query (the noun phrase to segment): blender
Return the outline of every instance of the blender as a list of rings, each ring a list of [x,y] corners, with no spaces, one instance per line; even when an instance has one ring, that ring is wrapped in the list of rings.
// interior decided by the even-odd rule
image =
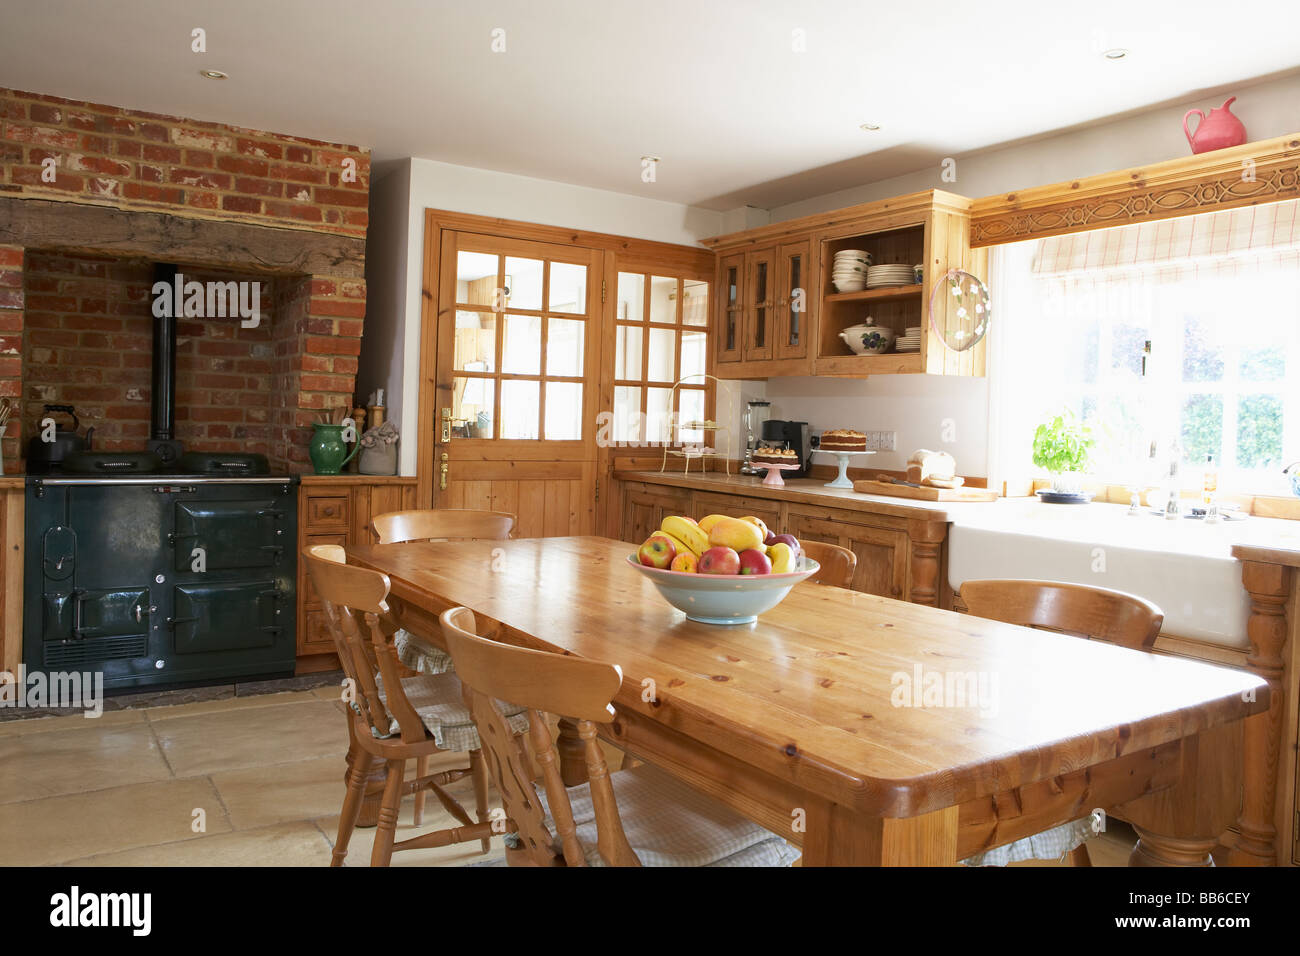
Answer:
[[[763,425],[770,419],[771,411],[771,403],[767,401],[750,401],[747,405],[745,416],[745,424],[747,434],[744,459],[739,469],[739,474],[752,475],[763,475],[766,469],[756,468],[752,461],[752,455],[759,445],[763,430]]]

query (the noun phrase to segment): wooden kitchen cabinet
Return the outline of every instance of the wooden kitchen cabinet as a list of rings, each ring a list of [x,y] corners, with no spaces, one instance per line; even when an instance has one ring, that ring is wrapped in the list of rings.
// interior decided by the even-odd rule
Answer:
[[[667,488],[654,488],[626,486],[623,495],[623,510],[620,534],[622,540],[640,543],[660,528],[664,518],[673,515],[688,515],[693,517],[690,491]]]
[[[858,560],[852,584],[854,590],[901,600],[907,600],[909,541],[906,531],[846,521],[844,513],[828,510],[798,511],[791,507],[785,524],[786,530],[800,540],[811,540],[838,545],[854,552]]]
[[[378,543],[369,528],[370,520],[377,515],[416,507],[416,478],[346,475],[336,476],[302,476],[299,494],[299,549],[321,544],[348,545]],[[304,562],[300,560],[298,580],[298,618],[297,652],[299,673],[337,668],[334,645],[325,625],[324,612],[307,576]]]
[[[776,302],[773,310],[775,335],[773,346],[774,357],[778,359],[805,359],[808,355],[809,330],[808,309],[811,296],[809,287],[812,281],[813,244],[810,237],[780,244],[777,251],[776,266]]]
[[[797,375],[860,377],[882,374],[984,375],[985,342],[958,353],[947,348],[933,329],[955,325],[958,319],[951,297],[937,296],[933,317],[929,304],[935,289],[951,269],[961,269],[987,279],[987,249],[970,247],[970,199],[937,190],[929,190],[703,240],[718,255],[720,296],[715,312],[715,354],[719,377],[750,379]],[[869,251],[875,265],[898,264],[924,266],[923,283],[840,293],[831,282],[835,253],[851,248]],[[921,327],[920,351],[857,356],[839,336],[847,327],[865,323],[886,326],[902,337],[908,328]],[[734,343],[725,333],[739,327],[740,340]]]

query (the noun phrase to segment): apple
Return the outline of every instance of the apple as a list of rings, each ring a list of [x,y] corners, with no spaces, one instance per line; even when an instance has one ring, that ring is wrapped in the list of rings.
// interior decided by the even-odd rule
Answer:
[[[777,542],[768,549],[767,556],[770,560],[772,572],[780,574],[794,571],[797,558],[796,553],[785,542]]]
[[[643,565],[660,569],[668,569],[677,555],[677,550],[673,542],[661,533],[655,533],[640,546],[637,553],[638,561]]]
[[[763,551],[756,549],[749,549],[739,553],[740,573],[744,575],[762,575],[772,573],[773,567],[772,563]]]
[[[670,566],[670,570],[678,572],[691,573],[697,572],[699,560],[692,551],[688,551],[679,552],[673,560]]]
[[[708,549],[700,556],[698,567],[699,573],[721,575],[736,575],[740,573],[740,558],[737,552],[731,548],[723,546],[716,546]]]
[[[769,530],[766,535],[763,543],[765,547],[769,547],[776,542],[776,535]]]
[[[757,526],[745,520],[734,518],[724,518],[714,524],[708,533],[710,545],[727,547],[738,552],[751,549],[758,549],[762,547],[764,535]]]

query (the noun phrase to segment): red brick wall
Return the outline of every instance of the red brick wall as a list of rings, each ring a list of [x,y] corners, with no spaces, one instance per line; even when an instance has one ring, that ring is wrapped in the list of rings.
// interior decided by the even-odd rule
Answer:
[[[75,405],[83,426],[95,428],[94,446],[101,450],[140,450],[150,434],[153,264],[145,261],[28,251],[25,270],[26,313],[23,351],[24,435],[35,434],[46,403]],[[262,279],[261,321],[257,327],[242,328],[238,319],[182,319],[178,321],[176,435],[191,450],[269,452],[275,284]],[[191,269],[185,271],[187,281],[260,281],[255,276]]]
[[[354,147],[0,88],[0,194],[86,201],[126,208],[159,209],[205,217],[308,226],[316,230],[364,236],[368,222],[369,151]],[[53,159],[54,182],[43,181],[44,160]],[[355,164],[355,181],[348,181],[348,160]]]
[[[368,220],[369,152],[361,148],[0,88],[0,198],[65,200],[211,220],[231,220],[364,238]],[[319,409],[352,402],[365,308],[365,282],[357,276],[264,276],[265,328],[250,331],[223,325],[198,330],[183,320],[178,368],[178,437],[198,449],[267,451],[277,469],[308,470],[307,443]],[[148,315],[147,264],[114,261],[108,248],[100,259],[0,246],[0,395],[25,403],[2,444],[6,472],[21,467],[21,444],[45,401],[85,406],[104,447],[140,448],[147,433],[150,329],[133,323]],[[90,280],[108,283],[123,296],[101,310]],[[35,321],[24,335],[24,296],[37,296]],[[29,289],[23,289],[24,254],[39,261]],[[105,275],[75,274],[93,261],[104,263]],[[52,160],[54,182],[41,179],[44,160]],[[356,181],[347,181],[348,161],[355,161]],[[157,261],[170,261],[167,248],[158,249]],[[203,281],[196,268],[183,271]]]

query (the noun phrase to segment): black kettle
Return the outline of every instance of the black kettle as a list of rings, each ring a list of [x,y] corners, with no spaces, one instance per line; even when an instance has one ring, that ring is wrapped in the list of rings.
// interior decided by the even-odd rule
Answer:
[[[69,454],[89,450],[94,429],[90,429],[85,436],[78,434],[79,424],[74,407],[70,405],[46,404],[41,417],[36,424],[36,433],[29,441],[27,458],[29,470],[36,472],[46,471],[61,464]],[[68,429],[56,426],[52,436],[42,423],[56,413],[64,413],[71,417],[72,427]]]

